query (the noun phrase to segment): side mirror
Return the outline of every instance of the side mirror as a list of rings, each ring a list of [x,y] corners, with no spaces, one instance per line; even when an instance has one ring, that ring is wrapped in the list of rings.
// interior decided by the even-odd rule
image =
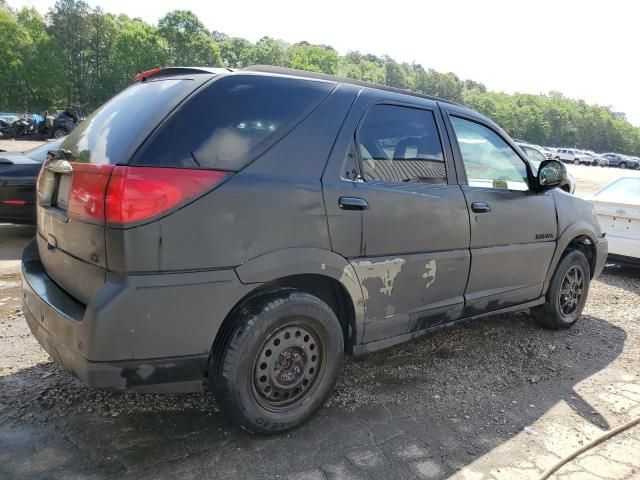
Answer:
[[[566,168],[564,164],[556,160],[544,160],[540,165],[538,169],[537,182],[541,190],[545,190],[557,187],[562,187],[568,183],[568,178]]]

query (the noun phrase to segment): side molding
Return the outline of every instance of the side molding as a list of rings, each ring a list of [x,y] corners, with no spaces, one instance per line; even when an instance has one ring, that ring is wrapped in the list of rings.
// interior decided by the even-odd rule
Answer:
[[[363,293],[355,271],[347,259],[333,252],[325,250],[312,248],[291,248],[267,253],[254,258],[237,267],[236,272],[241,282],[246,284],[267,282],[292,275],[313,274],[321,275],[335,279],[342,284],[350,296],[354,306],[356,330],[356,344],[360,343],[364,333],[364,321],[365,317]]]

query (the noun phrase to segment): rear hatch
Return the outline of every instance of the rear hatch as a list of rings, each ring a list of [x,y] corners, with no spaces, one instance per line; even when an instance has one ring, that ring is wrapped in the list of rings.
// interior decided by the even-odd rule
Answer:
[[[75,129],[62,144],[54,159],[45,163],[38,180],[37,206],[37,241],[41,260],[48,275],[75,298],[86,304],[104,283],[107,265],[107,253],[105,245],[105,196],[110,179],[119,166],[126,165],[141,144],[167,115],[185,98],[213,76],[210,72],[168,72],[130,86],[101,107]]]

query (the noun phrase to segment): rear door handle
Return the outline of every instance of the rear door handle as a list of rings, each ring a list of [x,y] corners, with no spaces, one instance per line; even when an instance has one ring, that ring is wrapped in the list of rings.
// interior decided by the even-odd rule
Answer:
[[[339,207],[344,210],[364,210],[368,209],[368,203],[364,199],[356,197],[339,197]]]
[[[482,202],[472,202],[471,207],[472,211],[476,213],[483,213],[490,212],[491,208],[489,204]]]

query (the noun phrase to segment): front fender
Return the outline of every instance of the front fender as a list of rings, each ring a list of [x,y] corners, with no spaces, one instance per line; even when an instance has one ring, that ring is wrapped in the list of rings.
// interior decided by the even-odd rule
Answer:
[[[358,344],[364,332],[364,298],[361,287],[356,275],[355,271],[347,259],[333,252],[325,250],[312,248],[290,248],[263,254],[248,261],[236,268],[237,275],[242,283],[264,283],[288,276],[306,274],[314,274],[321,275],[335,279],[343,286],[351,298],[354,308]]]
[[[596,230],[592,224],[586,221],[578,221],[571,224],[562,231],[557,239],[556,248],[553,256],[546,276],[543,290],[543,294],[546,294],[549,284],[559,262],[564,252],[573,239],[580,237],[587,237],[595,246],[597,243],[597,238],[598,236]],[[596,265],[599,263],[596,257]]]

